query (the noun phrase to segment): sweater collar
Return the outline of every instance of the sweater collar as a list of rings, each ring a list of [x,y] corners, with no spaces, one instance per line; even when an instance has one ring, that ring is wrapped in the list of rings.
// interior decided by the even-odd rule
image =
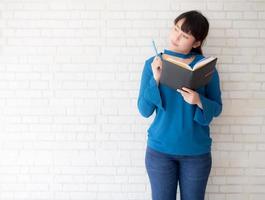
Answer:
[[[191,52],[187,54],[185,54],[177,52],[171,50],[165,49],[164,52],[164,54],[168,54],[169,55],[178,57],[186,59],[187,58],[189,58],[196,54],[195,52]]]

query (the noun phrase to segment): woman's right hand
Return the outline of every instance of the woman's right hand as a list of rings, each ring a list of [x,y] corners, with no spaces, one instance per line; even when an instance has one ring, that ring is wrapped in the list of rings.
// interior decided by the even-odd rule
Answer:
[[[162,62],[160,57],[158,56],[156,56],[151,64],[153,74],[155,81],[156,79],[157,84],[159,83],[162,69]]]

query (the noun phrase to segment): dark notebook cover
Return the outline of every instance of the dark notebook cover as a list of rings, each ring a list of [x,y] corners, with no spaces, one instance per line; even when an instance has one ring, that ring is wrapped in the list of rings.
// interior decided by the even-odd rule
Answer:
[[[215,69],[216,61],[217,63],[217,58],[214,58],[213,60],[201,67],[193,71],[166,60],[167,59],[162,59],[162,70],[160,80],[160,84],[164,84],[173,89],[178,90],[176,89],[181,89],[182,87],[186,87],[190,89],[195,90],[207,84],[211,79]]]

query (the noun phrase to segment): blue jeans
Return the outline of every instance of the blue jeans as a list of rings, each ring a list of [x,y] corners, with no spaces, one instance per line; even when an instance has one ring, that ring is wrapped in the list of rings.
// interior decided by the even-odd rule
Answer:
[[[152,200],[176,200],[177,187],[179,181],[180,194],[181,200],[204,200],[205,192],[209,175],[211,170],[212,162],[211,152],[204,154],[200,155],[184,156],[178,156],[162,153],[147,147],[146,151],[145,160],[145,164],[151,185],[152,196]]]

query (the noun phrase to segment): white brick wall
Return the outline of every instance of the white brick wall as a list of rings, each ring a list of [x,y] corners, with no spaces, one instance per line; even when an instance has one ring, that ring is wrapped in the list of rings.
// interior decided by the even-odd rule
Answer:
[[[213,141],[213,166],[207,189],[206,200],[265,200],[265,72],[265,0],[186,0],[141,1],[103,0],[94,1],[72,0],[0,0],[0,166],[0,200],[83,200],[87,199],[142,200],[150,199],[150,187],[144,165],[144,157],[146,142],[146,130],[153,119],[143,119],[138,112],[136,103],[143,64],[145,59],[153,54],[150,39],[155,38],[161,51],[166,45],[166,38],[173,19],[179,14],[190,9],[199,9],[208,17],[211,27],[204,49],[205,55],[215,55],[219,57],[218,67],[222,84],[224,109],[221,117],[215,120],[211,127]]]

